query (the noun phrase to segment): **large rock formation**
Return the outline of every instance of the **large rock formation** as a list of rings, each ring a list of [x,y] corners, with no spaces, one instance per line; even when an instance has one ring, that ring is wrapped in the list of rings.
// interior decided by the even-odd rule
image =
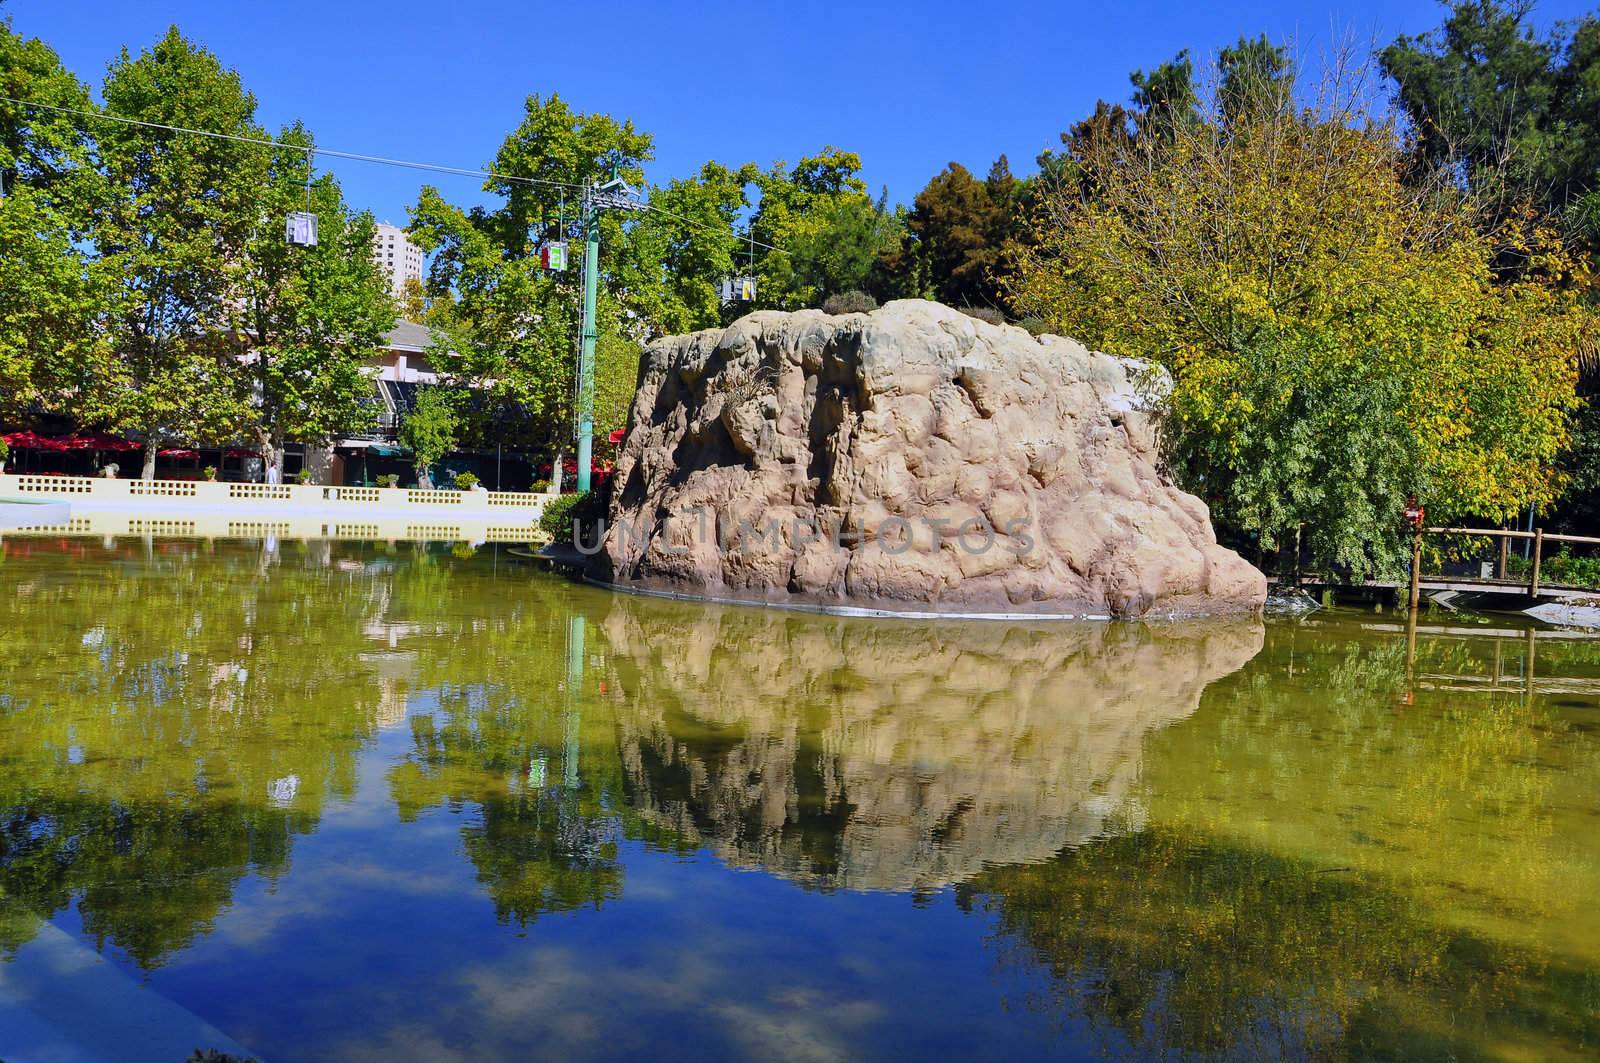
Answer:
[[[1205,504],[1174,486],[1158,469],[1155,424],[1140,398],[1138,364],[1089,351],[1071,340],[993,326],[932,302],[906,299],[869,314],[830,316],[817,311],[753,313],[727,328],[659,340],[644,350],[630,428],[618,462],[607,531],[590,574],[620,582],[755,599],[794,599],[896,608],[1096,615],[1245,611],[1260,606],[1266,591],[1263,575],[1216,541]]]

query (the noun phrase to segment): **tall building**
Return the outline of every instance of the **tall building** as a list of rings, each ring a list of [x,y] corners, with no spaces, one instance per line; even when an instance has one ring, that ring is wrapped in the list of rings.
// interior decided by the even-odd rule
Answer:
[[[374,259],[384,271],[389,280],[391,292],[396,299],[401,298],[408,280],[414,279],[420,281],[422,276],[422,254],[420,249],[409,240],[404,230],[386,222],[380,222],[375,227],[373,254]]]

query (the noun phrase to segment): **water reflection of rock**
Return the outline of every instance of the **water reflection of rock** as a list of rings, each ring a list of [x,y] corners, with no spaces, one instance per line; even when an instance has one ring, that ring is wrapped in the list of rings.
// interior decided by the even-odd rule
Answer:
[[[1262,648],[1262,626],[1254,620],[1052,626],[857,621],[750,609],[712,609],[620,602],[602,625],[627,683],[628,708],[619,713],[619,739],[631,801],[645,817],[711,846],[733,864],[757,864],[820,888],[922,889],[962,881],[989,864],[1031,862],[1139,820],[1128,793],[1139,773],[1143,736],[1193,712],[1207,684],[1241,667]]]

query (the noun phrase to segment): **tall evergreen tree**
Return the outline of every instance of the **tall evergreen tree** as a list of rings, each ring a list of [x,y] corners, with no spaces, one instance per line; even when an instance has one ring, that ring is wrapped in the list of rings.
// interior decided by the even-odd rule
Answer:
[[[1170,60],[1159,65],[1149,72],[1136,71],[1130,77],[1133,88],[1132,100],[1136,109],[1135,121],[1140,133],[1165,136],[1178,127],[1200,121],[1199,96],[1194,81],[1194,66],[1188,50],[1184,49]]]
[[[1399,38],[1380,53],[1384,70],[1397,83],[1397,99],[1415,132],[1418,162],[1426,168],[1455,167],[1482,203],[1502,215],[1524,200],[1554,214],[1564,214],[1593,249],[1600,246],[1600,69],[1600,19],[1591,14],[1545,37],[1538,36],[1529,22],[1530,5],[1489,0],[1461,0],[1438,31]]]
[[[1292,101],[1293,77],[1285,47],[1271,44],[1263,34],[1253,39],[1241,36],[1236,44],[1222,49],[1218,58],[1218,104],[1222,120],[1230,125],[1248,109],[1264,107],[1276,110],[1286,108]]]
[[[1016,230],[1027,188],[1012,175],[1006,156],[998,158],[983,181],[957,162],[952,162],[918,194],[907,217],[909,256],[913,258],[926,295],[952,306],[1006,309],[1000,276],[1004,273],[1005,246]]]

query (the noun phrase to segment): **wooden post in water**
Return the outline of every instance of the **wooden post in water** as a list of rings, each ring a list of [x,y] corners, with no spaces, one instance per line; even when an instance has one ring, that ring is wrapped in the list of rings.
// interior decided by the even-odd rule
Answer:
[[[1409,608],[1411,612],[1415,613],[1419,606],[1420,596],[1420,571],[1422,551],[1422,534],[1419,527],[1414,533],[1413,541],[1409,593]]]
[[[1406,678],[1406,693],[1404,699],[1406,705],[1414,704],[1416,648],[1418,615],[1414,606],[1408,615],[1407,630]]]
[[[1534,694],[1536,643],[1536,629],[1529,627],[1526,633],[1526,642],[1524,676],[1524,706],[1531,706]]]
[[[1531,577],[1529,594],[1536,597],[1539,592],[1543,531],[1542,527],[1535,530],[1533,544],[1531,564]]]
[[[1496,571],[1496,578],[1503,581],[1507,576],[1508,556],[1510,537],[1502,534],[1499,538],[1499,552]]]

